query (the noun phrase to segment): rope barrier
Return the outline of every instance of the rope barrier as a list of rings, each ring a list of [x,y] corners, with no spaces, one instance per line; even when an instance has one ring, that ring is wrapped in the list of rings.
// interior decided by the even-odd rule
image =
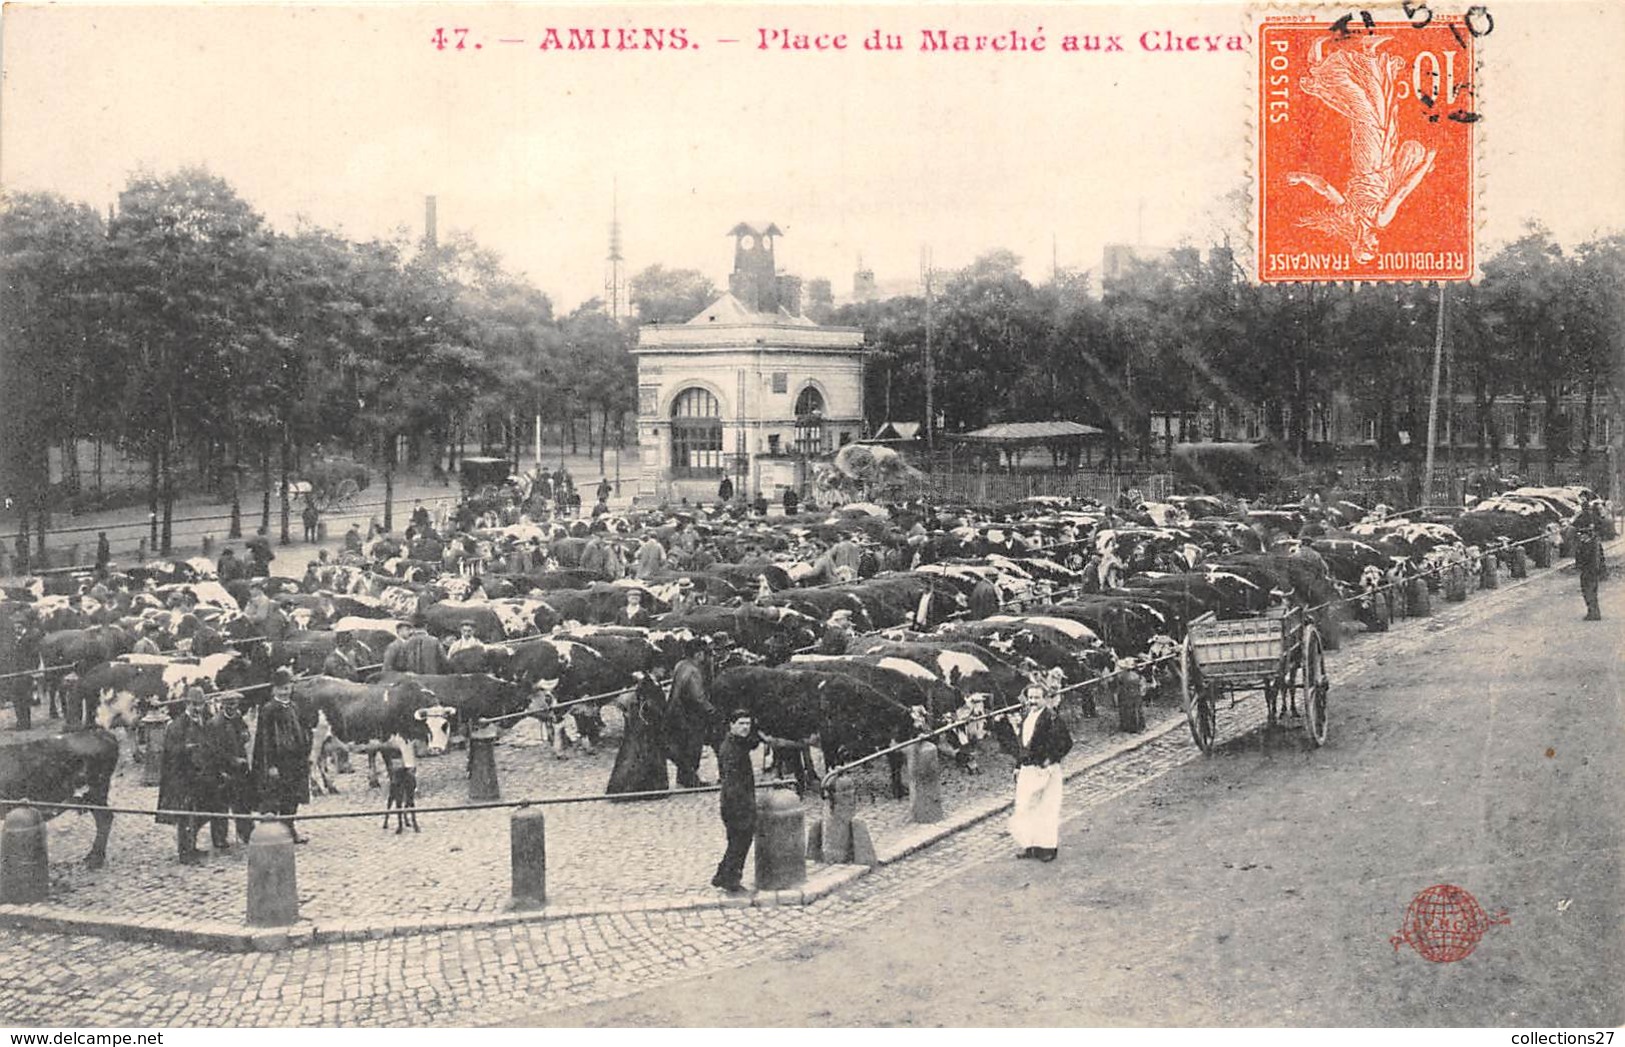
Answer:
[[[358,811],[302,813],[293,815],[177,809],[116,807],[105,805],[35,801],[25,798],[0,800],[0,806],[9,807],[27,806],[42,810],[94,812],[141,816],[167,816],[193,818],[236,818],[260,821],[306,821],[375,818],[402,812],[397,808]],[[444,813],[552,806],[582,803],[661,798],[719,792],[723,786],[719,785],[610,794],[587,794],[425,806],[404,809],[413,813]],[[757,783],[757,788],[786,788],[795,786],[794,780],[771,779]]]

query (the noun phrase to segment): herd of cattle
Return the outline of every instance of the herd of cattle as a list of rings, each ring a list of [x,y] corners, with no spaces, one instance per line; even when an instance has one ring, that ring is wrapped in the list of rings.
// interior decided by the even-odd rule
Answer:
[[[158,561],[101,576],[58,574],[5,590],[0,622],[0,698],[41,704],[68,729],[0,749],[0,800],[106,805],[122,747],[193,687],[240,694],[251,725],[279,666],[295,670],[294,701],[313,733],[313,774],[320,789],[335,745],[372,750],[393,738],[444,752],[448,729],[533,720],[561,755],[566,741],[600,739],[604,707],[652,701],[662,712],[652,720],[682,784],[694,784],[703,747],[720,741],[730,709],[751,709],[763,733],[797,743],[777,759],[806,773],[815,746],[829,769],[929,731],[969,771],[983,738],[1014,745],[1010,721],[985,715],[1016,704],[1029,685],[1068,689],[1092,716],[1099,696],[1118,706],[1120,727],[1134,731],[1141,695],[1177,684],[1177,653],[1193,617],[1244,618],[1288,602],[1308,609],[1331,645],[1352,622],[1376,632],[1431,590],[1452,596],[1496,559],[1520,571],[1525,557],[1544,567],[1561,548],[1562,501],[1495,502],[1476,512],[1417,520],[1341,500],[1255,511],[1212,496],[1192,496],[1120,510],[1047,497],[993,510],[859,504],[826,514],[767,519],[642,512],[587,521],[517,522],[442,538],[426,528],[404,541],[384,540],[293,577],[220,581],[208,560]],[[461,643],[428,672],[383,672],[386,650],[416,628],[449,640],[470,625],[480,643]],[[89,864],[103,864],[112,815],[99,812]],[[324,676],[336,648],[349,651],[357,672]],[[625,547],[639,577],[615,577],[622,559],[601,552]],[[132,653],[143,635],[167,653]],[[642,598],[628,624],[628,593]]]

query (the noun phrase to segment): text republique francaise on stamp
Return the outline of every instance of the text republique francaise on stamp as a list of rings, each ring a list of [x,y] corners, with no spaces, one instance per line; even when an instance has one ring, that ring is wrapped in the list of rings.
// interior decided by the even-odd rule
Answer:
[[[1477,127],[1475,46],[1482,30],[1468,19],[1429,18],[1423,24],[1366,19],[1266,19],[1258,28],[1256,221],[1260,278],[1265,281],[1364,281],[1467,280],[1474,274],[1474,152]]]

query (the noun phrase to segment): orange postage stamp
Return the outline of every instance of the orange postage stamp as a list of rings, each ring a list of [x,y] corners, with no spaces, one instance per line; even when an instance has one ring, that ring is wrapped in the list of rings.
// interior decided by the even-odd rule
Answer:
[[[1412,21],[1379,21],[1363,12],[1336,20],[1266,19],[1258,29],[1258,178],[1256,187],[1259,277],[1265,281],[1369,281],[1466,280],[1475,274],[1474,153],[1478,113],[1475,86],[1477,37],[1487,30],[1474,19],[1475,9],[1462,18],[1418,17]]]

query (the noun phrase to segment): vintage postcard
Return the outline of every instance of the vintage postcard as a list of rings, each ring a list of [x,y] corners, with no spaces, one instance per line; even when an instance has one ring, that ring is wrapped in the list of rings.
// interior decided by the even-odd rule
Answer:
[[[1466,1029],[1523,1044],[1607,1045],[1625,1017],[1625,751],[1620,528],[1625,525],[1625,6],[1591,0],[1143,3],[7,3],[0,22],[0,1021],[16,1043],[202,1043],[203,1030],[300,1028],[331,1040],[444,1028],[1081,1028],[1125,1042],[1139,1030]]]

